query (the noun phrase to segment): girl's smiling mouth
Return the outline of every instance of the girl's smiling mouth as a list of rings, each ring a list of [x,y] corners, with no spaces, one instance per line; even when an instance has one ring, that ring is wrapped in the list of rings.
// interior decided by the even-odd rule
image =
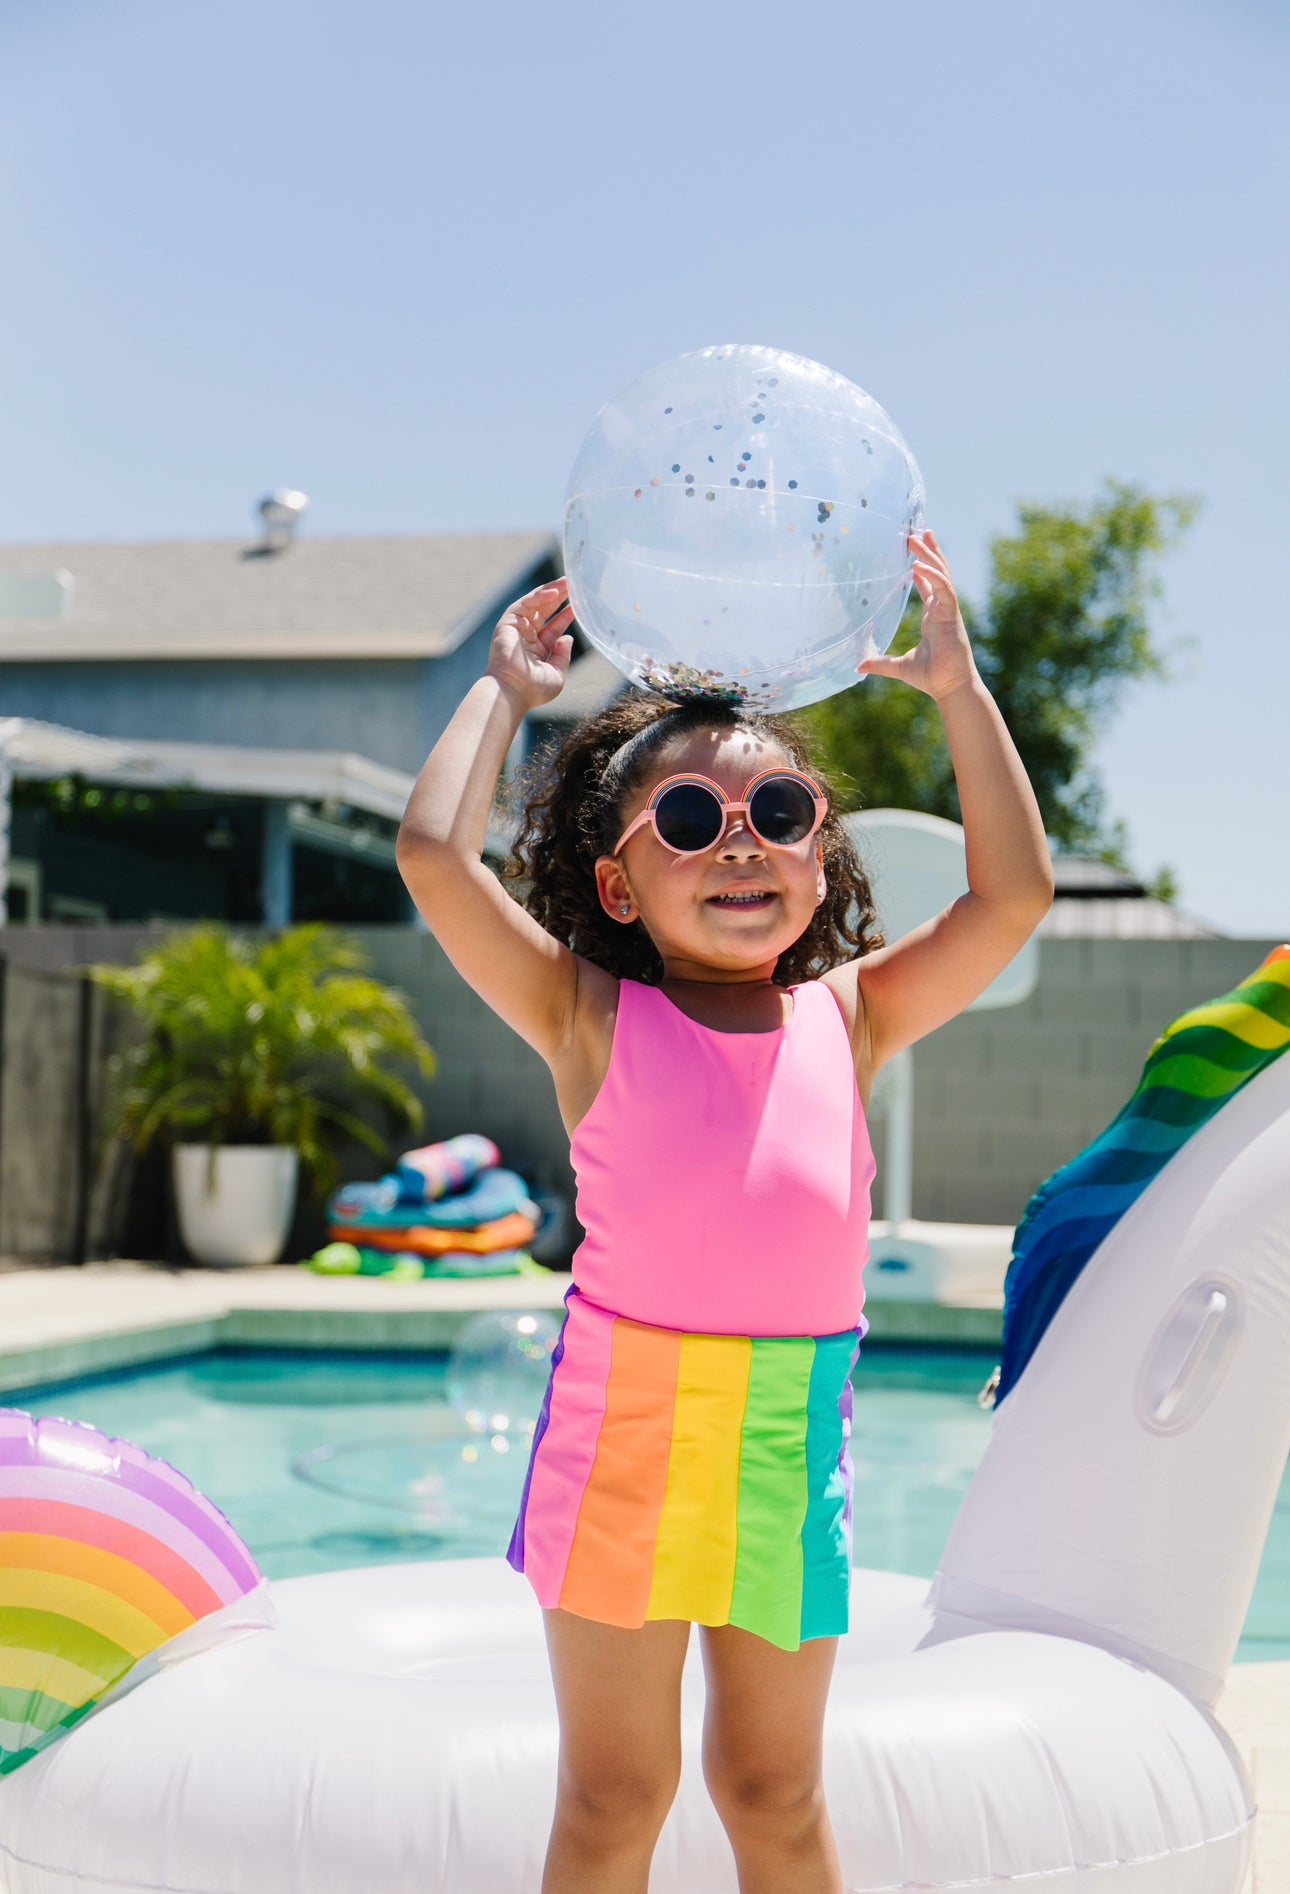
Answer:
[[[729,890],[707,898],[707,904],[730,909],[761,909],[777,898],[774,891],[764,888],[757,889]]]

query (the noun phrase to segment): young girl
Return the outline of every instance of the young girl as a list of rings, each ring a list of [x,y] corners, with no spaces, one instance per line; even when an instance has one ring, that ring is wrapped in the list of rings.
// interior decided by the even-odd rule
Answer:
[[[902,656],[865,660],[859,670],[899,679],[938,701],[954,765],[966,837],[969,892],[892,946],[877,931],[868,879],[791,723],[720,704],[625,696],[573,732],[526,813],[512,870],[530,883],[521,907],[480,859],[502,763],[525,713],[560,693],[573,647],[565,581],[535,589],[501,617],[485,674],[469,691],[418,777],[399,836],[399,867],[420,910],[463,978],[549,1063],[577,1177],[581,1244],[508,1559],[530,1579],[543,1610],[560,1722],[558,1789],[542,1894],[645,1894],[654,1844],[679,1782],[681,1672],[693,1621],[700,1624],[706,1691],[702,1768],[736,1858],[740,1894],[841,1894],[842,1878],[822,1791],[823,1715],[839,1634],[847,1629],[852,1550],[851,1375],[867,1325],[861,1312],[874,1162],[864,1116],[874,1076],[885,1060],[963,1011],[1019,950],[1052,902],[1052,877],[1039,808],[999,712],[977,673],[946,560],[932,533],[910,535],[924,611],[919,644]]]

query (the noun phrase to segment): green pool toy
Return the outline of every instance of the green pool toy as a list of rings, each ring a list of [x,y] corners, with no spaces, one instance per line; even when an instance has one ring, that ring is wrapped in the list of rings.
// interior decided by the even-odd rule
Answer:
[[[320,1273],[331,1274],[351,1274],[359,1272],[361,1261],[360,1250],[353,1244],[338,1241],[327,1244],[305,1260],[305,1265]]]

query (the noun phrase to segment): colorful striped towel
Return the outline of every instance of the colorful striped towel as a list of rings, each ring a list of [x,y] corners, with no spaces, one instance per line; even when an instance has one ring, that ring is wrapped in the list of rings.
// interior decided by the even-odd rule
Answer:
[[[364,1228],[361,1232],[363,1246],[387,1251],[434,1255],[457,1251],[480,1254],[500,1250],[526,1247],[536,1233],[536,1219],[514,1213],[473,1229],[442,1229],[425,1226],[394,1229]],[[339,1241],[352,1241],[356,1233],[354,1226],[332,1224],[329,1230],[330,1238]]]
[[[389,1204],[382,1198],[366,1201],[358,1194],[365,1189],[375,1193],[377,1186],[348,1186],[334,1194],[328,1209],[333,1225],[353,1228],[356,1232],[383,1229],[394,1231],[419,1226],[450,1229],[475,1228],[516,1212],[540,1220],[540,1211],[530,1198],[525,1180],[512,1170],[496,1168],[483,1172],[466,1188],[430,1202]]]

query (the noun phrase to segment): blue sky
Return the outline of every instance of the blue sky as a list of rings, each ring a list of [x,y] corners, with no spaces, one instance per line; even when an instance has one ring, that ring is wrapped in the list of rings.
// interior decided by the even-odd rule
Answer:
[[[1094,753],[1139,870],[1175,867],[1185,909],[1234,934],[1290,939],[1285,763],[1290,674],[1284,523],[1290,491],[1287,11],[1270,0],[1092,0],[1064,10],[1011,0],[907,8],[698,0],[438,9],[404,0],[179,6],[154,0],[8,0],[0,20],[0,187],[5,289],[0,301],[0,537],[139,539],[249,532],[252,502],[274,484],[304,488],[315,533],[554,527],[576,445],[600,404],[650,364],[718,340],[760,342],[821,359],[863,385],[891,412],[921,464],[934,525],[965,597],[981,595],[990,535],[1014,528],[1020,501],[1087,503],[1110,476],[1202,498],[1202,514],[1164,564],[1153,628],[1179,679],[1131,687]]]

